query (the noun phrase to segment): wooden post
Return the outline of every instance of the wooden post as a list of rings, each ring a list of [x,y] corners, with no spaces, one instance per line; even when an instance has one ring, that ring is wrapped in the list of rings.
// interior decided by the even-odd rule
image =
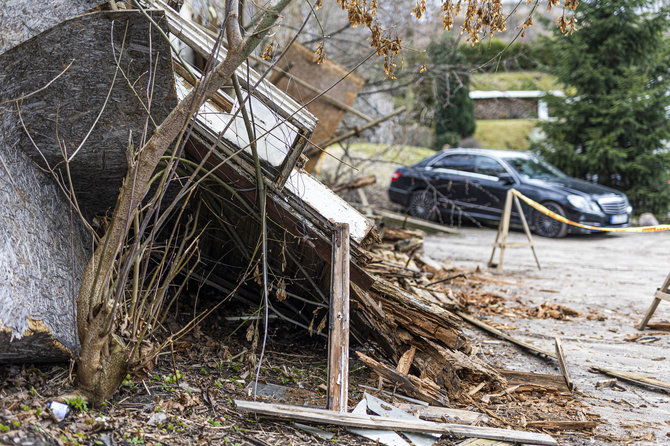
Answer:
[[[652,303],[649,308],[644,318],[640,323],[638,327],[639,330],[644,330],[649,321],[656,310],[661,300],[665,300],[670,302],[670,295],[669,291],[670,283],[670,275],[669,273],[662,285],[654,294],[654,297]]]
[[[349,352],[349,317],[350,263],[349,225],[345,223],[338,223],[333,234],[332,245],[331,280],[328,352],[328,384],[327,409],[346,413],[348,404],[348,374]]]
[[[533,242],[529,227],[524,214],[518,197],[514,194],[514,199],[515,205],[520,216],[524,231],[531,248],[538,270],[542,270],[540,264],[534,248],[534,242]]]
[[[555,346],[556,354],[560,371],[564,378],[567,388],[572,392],[574,388],[574,385],[569,373],[565,359],[561,341],[558,335],[555,339]]]
[[[513,198],[513,193],[511,188],[507,193],[504,209],[498,229],[490,259],[487,266],[493,266],[494,264],[493,260],[495,255],[496,248],[500,248],[500,259],[497,268],[498,273],[502,273],[503,262],[507,236],[508,236]],[[501,238],[500,244],[498,242],[499,238]]]
[[[530,246],[538,269],[542,270],[534,248],[535,243],[532,239],[531,233],[520,203],[518,198],[514,193],[514,189],[508,189],[504,208],[498,228],[491,255],[487,265],[490,267],[496,266],[494,259],[497,247],[500,249],[500,258],[497,264],[497,272],[502,274],[505,248],[514,247]],[[519,242],[507,243],[507,237],[509,233],[509,228],[513,202],[516,208],[528,241],[523,243]]]

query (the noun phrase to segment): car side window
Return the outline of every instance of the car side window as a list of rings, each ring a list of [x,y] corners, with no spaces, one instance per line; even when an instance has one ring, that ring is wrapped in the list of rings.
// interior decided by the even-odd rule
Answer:
[[[475,172],[475,163],[474,156],[465,154],[455,154],[453,155],[448,155],[442,158],[435,163],[432,167],[464,171],[467,172]]]
[[[486,175],[497,177],[501,174],[506,172],[503,166],[495,159],[483,156],[475,156],[475,172]]]

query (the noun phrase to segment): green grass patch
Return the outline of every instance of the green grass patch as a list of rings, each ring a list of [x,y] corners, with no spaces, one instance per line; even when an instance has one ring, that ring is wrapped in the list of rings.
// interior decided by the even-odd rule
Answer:
[[[480,143],[482,148],[524,150],[529,149],[529,143],[528,136],[537,123],[537,120],[515,119],[508,119],[504,120],[476,120],[476,130],[474,136]]]
[[[539,90],[543,91],[560,90],[561,86],[558,82],[556,76],[546,73],[530,71],[525,71],[521,72],[511,72],[489,73],[476,74],[472,76],[471,81],[470,90],[483,90],[487,91],[496,90]]]

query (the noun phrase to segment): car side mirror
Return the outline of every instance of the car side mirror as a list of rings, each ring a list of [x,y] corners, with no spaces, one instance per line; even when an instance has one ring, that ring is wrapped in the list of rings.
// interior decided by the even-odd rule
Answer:
[[[498,179],[498,181],[502,184],[512,184],[516,183],[512,175],[508,173],[501,173],[497,175]]]

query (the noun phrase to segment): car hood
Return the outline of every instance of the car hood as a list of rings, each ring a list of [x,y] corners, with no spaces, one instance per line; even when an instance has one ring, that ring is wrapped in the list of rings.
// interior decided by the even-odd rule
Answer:
[[[607,196],[611,195],[626,196],[621,192],[605,186],[574,178],[568,177],[562,178],[554,177],[554,178],[539,180],[527,180],[526,182],[534,185],[552,188],[558,187],[568,193],[593,196]]]

